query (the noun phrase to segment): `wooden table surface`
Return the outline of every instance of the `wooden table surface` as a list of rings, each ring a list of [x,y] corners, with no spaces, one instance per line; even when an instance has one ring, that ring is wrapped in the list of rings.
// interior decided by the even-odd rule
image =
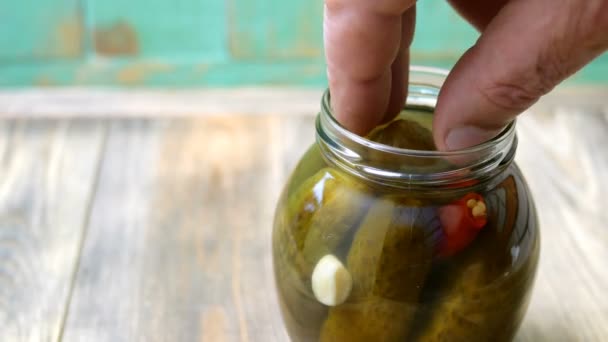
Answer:
[[[287,341],[274,293],[270,249],[272,215],[281,188],[301,153],[314,141],[313,115],[242,115],[238,114],[217,116],[113,119],[7,119],[0,122],[0,341]],[[608,105],[540,105],[519,121],[520,144],[517,159],[533,191],[540,215],[542,234],[541,262],[530,308],[516,340],[521,341],[608,341],[608,201],[603,196],[608,193]]]

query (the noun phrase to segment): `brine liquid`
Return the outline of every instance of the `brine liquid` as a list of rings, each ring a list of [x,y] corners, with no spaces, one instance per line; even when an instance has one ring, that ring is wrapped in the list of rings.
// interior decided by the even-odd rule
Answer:
[[[283,317],[290,336],[295,341],[483,341],[511,340],[525,312],[538,258],[538,242],[535,212],[519,170],[513,165],[491,184],[480,184],[460,192],[447,190],[444,194],[430,196],[416,193],[374,188],[325,164],[314,146],[306,155],[294,173],[277,210],[273,235],[273,255],[275,275]],[[447,236],[440,211],[466,192],[475,192],[482,196],[487,207],[487,224],[459,249],[445,254]],[[327,254],[336,256],[351,274],[353,283],[349,298],[341,305],[327,306],[316,300],[311,287],[311,274],[317,262]],[[415,128],[409,131],[418,134],[416,139],[408,139],[407,144],[429,144],[428,135]],[[429,128],[428,115],[413,113],[408,119],[419,116],[416,120],[423,127]],[[384,136],[392,144],[399,143],[394,137]]]

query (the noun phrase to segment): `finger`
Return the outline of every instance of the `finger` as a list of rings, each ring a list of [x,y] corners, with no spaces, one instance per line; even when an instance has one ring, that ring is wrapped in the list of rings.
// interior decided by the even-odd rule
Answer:
[[[480,31],[483,31],[500,10],[509,0],[448,0],[451,5],[468,21],[476,28]]]
[[[434,136],[437,147],[444,150],[460,149],[478,144],[495,136],[507,124],[560,82],[604,51],[608,46],[608,0],[587,1],[582,6],[578,1],[560,0],[515,0],[503,7],[495,18],[487,27],[479,40],[458,62],[448,77],[440,93],[434,119]]]
[[[412,0],[385,0],[379,1],[357,0],[325,0],[324,37],[332,105],[335,117],[347,128],[358,134],[365,134],[383,119],[388,106],[392,75],[391,66],[399,52],[402,33],[402,14],[416,1]]]
[[[391,66],[391,87],[388,105],[384,116],[382,122],[387,122],[391,120],[403,109],[408,89],[409,63],[409,48],[413,38],[415,27],[415,6],[411,6],[402,16],[402,32],[399,52],[396,57]]]

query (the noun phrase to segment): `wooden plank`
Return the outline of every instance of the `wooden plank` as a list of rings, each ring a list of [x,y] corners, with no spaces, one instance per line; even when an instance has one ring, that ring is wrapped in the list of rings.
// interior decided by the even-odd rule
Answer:
[[[153,59],[172,57],[179,59],[189,58],[209,62],[223,61],[227,55],[226,37],[227,37],[225,5],[222,1],[208,1],[186,0],[175,1],[155,0],[136,0],[127,2],[116,0],[88,0],[91,5],[91,24],[93,28],[94,49],[97,54],[108,56],[115,56],[136,55]]]
[[[88,212],[88,204],[94,190],[96,172],[104,136],[104,126],[98,122],[41,121],[33,122],[17,120],[0,122],[0,341],[55,341],[60,334]]]
[[[282,87],[271,87],[174,90],[158,89],[135,89],[127,91],[119,89],[75,88],[54,88],[0,89],[0,117],[56,118],[85,117],[110,118],[134,118],[193,117],[227,115],[279,115],[283,116],[316,115],[319,111],[324,88]],[[558,87],[551,93],[540,100],[535,108],[552,108],[558,106],[608,108],[608,101],[604,98],[608,91],[608,87]]]
[[[533,115],[522,116],[519,125],[520,146],[517,158],[535,197],[541,224],[541,262],[530,309],[519,334],[520,341],[604,341],[608,339],[608,298],[605,294],[608,284],[606,265],[608,258],[608,232],[605,228],[608,220],[604,197],[608,192],[608,155],[605,150],[608,145],[608,118],[602,115],[598,107],[561,107],[548,111],[537,110]]]
[[[118,89],[65,88],[55,89],[28,89],[0,90],[0,117],[57,118],[64,118],[76,116],[83,117],[123,118],[204,116],[231,115],[266,115],[273,114],[289,116],[306,114],[313,115],[319,112],[323,90],[316,88],[291,88],[273,87],[268,88],[202,89],[183,90],[141,89],[126,91]],[[600,92],[587,93],[587,98]]]
[[[0,62],[15,61],[21,62],[36,60],[47,60],[51,58],[68,58],[72,59],[84,55],[84,29],[79,0],[22,0],[20,1],[4,1],[0,8]]]
[[[133,340],[286,341],[276,304],[270,262],[270,232],[274,206],[282,186],[300,155],[312,143],[314,117],[300,116],[231,117],[151,121],[115,121],[110,136],[90,223],[65,329],[65,340],[129,341]],[[580,109],[547,106],[538,107],[521,118],[519,125],[520,145],[517,159],[532,189],[540,215],[543,243],[540,269],[530,308],[518,336],[517,341],[561,340],[602,341],[608,339],[608,302],[603,293],[608,286],[605,265],[608,255],[608,235],[604,228],[607,219],[601,196],[608,192],[608,156],[604,151],[608,121],[600,106]]]
[[[297,130],[295,126],[285,127],[279,119],[254,117],[227,117],[215,119],[193,120],[116,122],[112,127],[101,172],[99,188],[94,204],[64,336],[66,341],[81,340],[112,341],[156,341],[164,340],[187,341],[284,341],[286,337],[280,323],[271,269],[270,236],[274,207],[288,170],[279,155],[288,151],[281,147],[281,140]],[[300,143],[292,136],[292,143]]]

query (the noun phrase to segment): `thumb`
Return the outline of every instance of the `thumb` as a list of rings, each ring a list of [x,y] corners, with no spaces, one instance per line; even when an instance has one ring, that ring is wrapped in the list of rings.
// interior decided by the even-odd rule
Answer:
[[[501,129],[560,82],[599,55],[608,48],[608,0],[577,1],[567,0],[513,0],[502,8],[485,30],[478,41],[458,62],[446,80],[438,97],[433,130],[436,144],[440,150],[452,150],[466,148],[483,142],[497,135]]]

